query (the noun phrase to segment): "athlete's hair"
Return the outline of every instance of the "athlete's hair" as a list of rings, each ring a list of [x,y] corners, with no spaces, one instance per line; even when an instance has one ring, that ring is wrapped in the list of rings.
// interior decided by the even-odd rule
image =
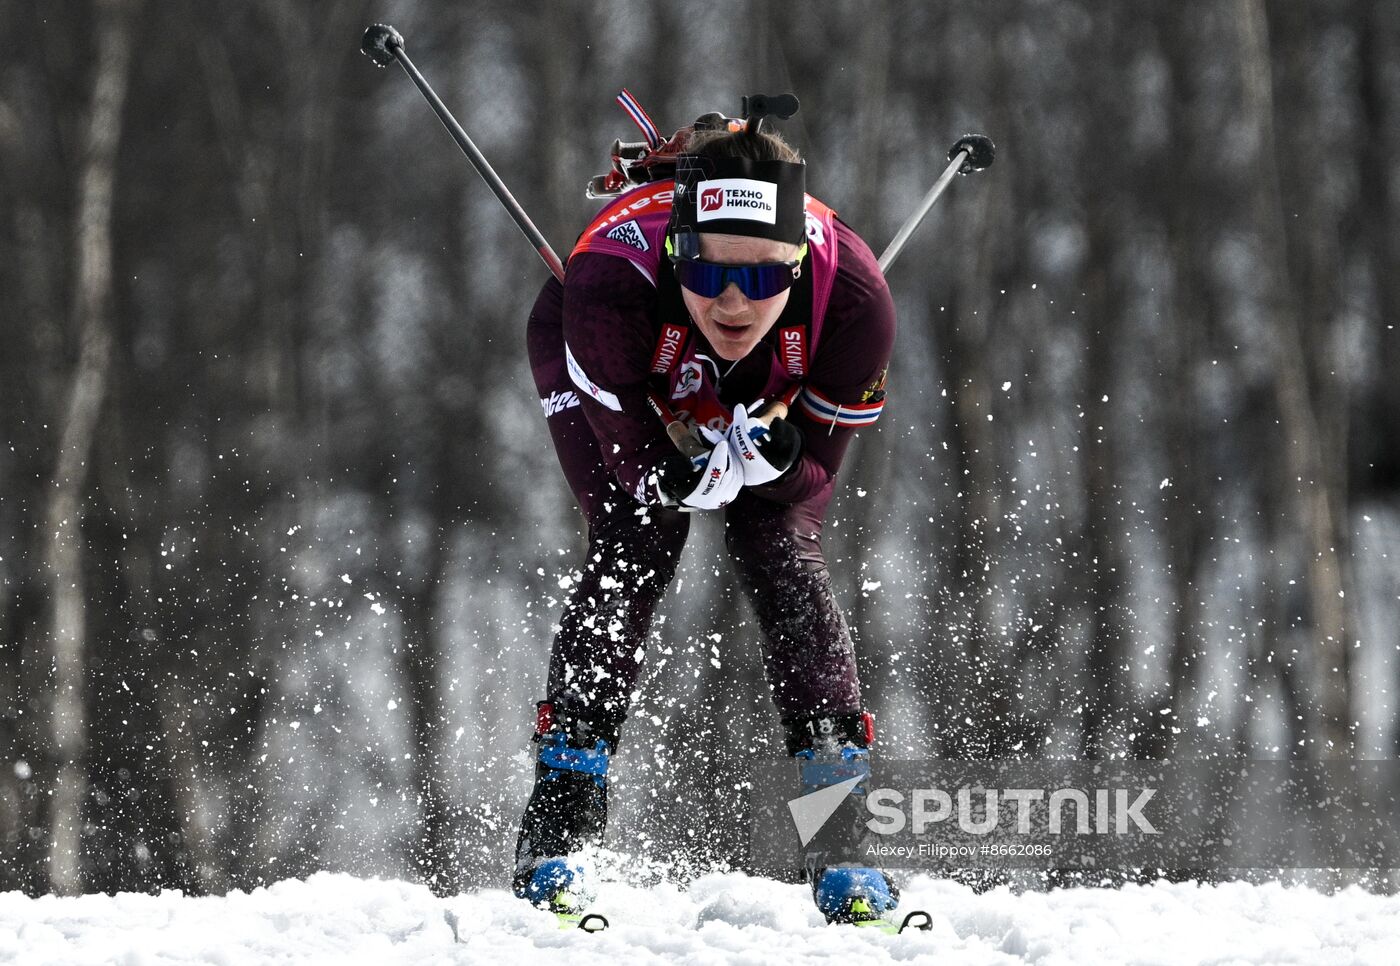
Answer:
[[[763,131],[755,136],[744,132],[732,132],[727,130],[701,129],[692,132],[686,142],[684,149],[685,153],[715,159],[740,158],[759,161],[774,161],[797,162],[801,160],[799,153],[778,134],[770,131]]]

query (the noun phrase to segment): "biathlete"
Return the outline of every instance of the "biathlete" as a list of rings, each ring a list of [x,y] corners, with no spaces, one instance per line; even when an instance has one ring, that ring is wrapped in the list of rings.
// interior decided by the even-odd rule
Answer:
[[[851,634],[836,603],[820,540],[825,517],[851,437],[880,416],[895,328],[893,300],[869,247],[825,205],[805,194],[805,163],[781,137],[767,129],[758,98],[736,118],[708,114],[664,143],[654,135],[629,164],[616,157],[608,188],[624,190],[584,230],[568,259],[565,281],[548,281],[528,318],[528,354],[557,456],[588,523],[588,554],[553,641],[546,697],[536,706],[536,781],[517,840],[516,895],[557,911],[578,910],[592,899],[593,886],[575,854],[601,839],[606,819],[609,767],[638,677],[653,612],[674,575],[694,511],[723,513],[726,545],[762,629],[764,670],[803,784],[810,791],[868,771],[874,724],[863,708]],[[840,865],[809,869],[815,901],[830,922],[876,920],[896,907],[898,891],[878,869]],[[695,432],[691,456],[679,453],[664,424],[678,421]]]

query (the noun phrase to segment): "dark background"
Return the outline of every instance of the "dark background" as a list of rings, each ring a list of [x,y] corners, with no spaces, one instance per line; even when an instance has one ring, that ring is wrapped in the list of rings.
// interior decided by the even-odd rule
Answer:
[[[501,882],[529,779],[527,739],[555,618],[582,548],[580,520],[556,467],[524,357],[523,319],[547,273],[398,68],[380,72],[357,49],[365,25],[386,20],[557,249],[565,250],[596,207],[581,192],[616,138],[637,136],[612,97],[626,85],[668,132],[753,92],[796,91],[804,107],[784,129],[810,160],[810,187],[881,251],[967,131],[987,132],[1000,147],[995,167],[954,184],[889,274],[901,322],[886,414],[853,448],[826,542],[886,757],[1395,757],[1400,462],[1399,385],[1400,6],[1388,0],[771,4],[19,1],[0,8],[0,621],[0,890],[230,889],[329,868],[425,879],[442,889]],[[754,623],[741,608],[712,527],[698,527],[650,647],[649,670],[617,764],[612,842],[659,861],[743,860],[734,788],[753,754],[776,754],[776,723],[762,684]]]

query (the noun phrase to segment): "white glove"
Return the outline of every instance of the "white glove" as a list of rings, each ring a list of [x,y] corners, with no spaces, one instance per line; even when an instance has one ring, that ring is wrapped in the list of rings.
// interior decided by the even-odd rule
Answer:
[[[787,468],[780,469],[772,465],[758,449],[756,442],[769,432],[768,427],[750,416],[746,407],[742,403],[733,410],[733,420],[726,438],[729,446],[734,455],[734,462],[742,468],[743,486],[753,486],[768,483],[783,475]],[[753,404],[754,411],[760,410],[764,402],[760,399]]]
[[[682,501],[686,505],[700,509],[717,509],[731,503],[746,483],[742,461],[734,456],[726,435],[701,426],[699,431],[712,448],[708,456],[703,458],[702,475],[697,485]],[[696,457],[697,466],[702,457]]]

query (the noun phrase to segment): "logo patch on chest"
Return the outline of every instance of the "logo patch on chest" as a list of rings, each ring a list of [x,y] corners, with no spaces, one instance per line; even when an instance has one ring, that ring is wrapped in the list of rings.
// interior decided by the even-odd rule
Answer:
[[[684,363],[679,367],[677,379],[670,397],[674,400],[696,394],[699,390],[703,381],[703,369],[700,363],[692,360]]]

